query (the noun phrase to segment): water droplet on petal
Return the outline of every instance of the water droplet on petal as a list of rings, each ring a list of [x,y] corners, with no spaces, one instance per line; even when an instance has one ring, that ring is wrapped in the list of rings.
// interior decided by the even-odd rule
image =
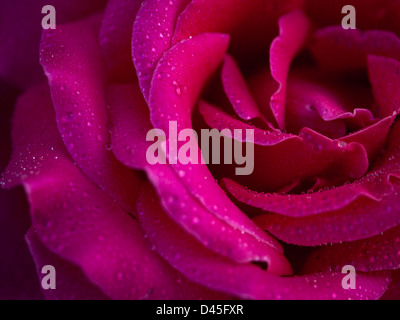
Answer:
[[[73,112],[66,112],[64,116],[64,120],[67,121],[73,121],[75,116]]]

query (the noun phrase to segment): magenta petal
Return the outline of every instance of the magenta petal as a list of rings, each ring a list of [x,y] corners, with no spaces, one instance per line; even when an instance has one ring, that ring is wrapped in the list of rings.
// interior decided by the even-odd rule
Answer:
[[[353,98],[351,94],[340,87],[338,88],[323,85],[317,80],[310,81],[305,79],[304,76],[290,78],[288,85],[288,105],[287,107],[290,112],[286,116],[289,125],[295,130],[299,130],[303,127],[308,127],[322,133],[326,131],[336,133],[336,138],[344,135],[346,131],[345,123],[358,129],[372,124],[375,120],[375,118],[370,110],[368,110],[369,105],[363,105],[363,99],[366,94],[364,91],[358,92],[359,88],[353,89],[356,90],[356,99]],[[309,121],[310,113],[314,119],[316,112],[320,119]],[[302,72],[306,73],[307,69]]]
[[[62,140],[60,139],[58,129],[54,120],[55,116],[47,82],[34,87],[19,97],[14,112],[12,127],[12,140],[13,148],[10,161],[6,169],[2,175],[2,183],[7,188],[11,188],[16,186],[35,176],[39,175],[42,169],[42,162],[51,159],[57,160],[62,157],[67,158],[69,157],[66,151]],[[33,119],[37,120],[33,126]],[[44,141],[48,142],[45,145]]]
[[[301,218],[290,218],[276,214],[262,215],[253,219],[258,225],[271,233],[279,239],[288,243],[306,246],[315,246],[324,244],[339,243],[346,241],[354,241],[369,238],[396,226],[400,223],[399,206],[399,197],[392,194],[384,198],[379,202],[368,199],[358,199],[344,208],[327,213],[314,215]],[[397,183],[396,189],[399,187]]]
[[[151,249],[135,220],[115,204],[113,200],[104,196],[103,192],[88,181],[83,176],[71,162],[66,160],[60,160],[53,167],[28,184],[29,196],[31,203],[33,224],[36,229],[41,240],[48,248],[61,257],[79,266],[87,276],[89,280],[98,286],[110,297],[116,299],[192,299],[212,297],[212,293],[190,283],[168,267]]]
[[[365,178],[335,188],[307,194],[295,195],[265,193],[260,193],[252,191],[229,179],[224,179],[224,184],[229,192],[238,200],[249,205],[271,212],[293,217],[302,217],[331,211],[343,208],[360,197],[365,197],[379,202],[385,196],[390,195],[393,191],[392,186],[387,179],[373,178],[376,172],[386,168],[384,164],[377,168]],[[391,116],[362,131],[342,139],[346,143],[356,142],[365,145],[371,156],[380,152],[385,145],[391,125],[393,121]],[[386,174],[392,174],[388,170]]]
[[[109,133],[107,127],[107,118],[105,96],[105,79],[100,50],[97,38],[99,23],[99,16],[84,21],[71,24],[57,26],[56,30],[45,30],[42,37],[41,48],[41,61],[50,84],[52,98],[56,112],[57,124],[63,140],[70,154],[79,167],[90,180],[96,183],[121,204],[127,211],[134,212],[130,191],[137,185],[137,179],[133,172],[122,165],[117,161],[108,147]]]
[[[99,36],[100,40],[100,44],[107,68],[108,73],[112,79],[119,80],[123,80],[134,79],[136,74],[131,55],[131,44],[133,24],[137,13],[142,2],[141,0],[110,0],[107,5],[101,27]]]
[[[138,13],[134,24],[132,38],[132,55],[134,64],[136,68],[140,86],[146,101],[148,100],[152,77],[155,68],[159,60],[165,52],[170,48],[172,36],[177,18],[179,14],[186,5],[189,0],[149,0],[144,2]]]
[[[188,232],[192,234],[204,246],[237,262],[264,262],[268,264],[268,272],[279,275],[288,275],[292,274],[291,266],[281,252],[274,248],[280,248],[279,242],[271,241],[267,244],[246,233],[232,227],[222,220],[219,219],[205,209],[192,197],[174,174],[172,170],[166,165],[158,165],[156,166],[148,167],[147,172],[150,180],[158,191],[161,200],[169,216]]]
[[[170,217],[188,232],[194,236],[205,246],[236,261],[244,262],[253,261],[260,261],[267,262],[271,272],[282,274],[291,274],[291,269],[286,260],[282,255],[279,243],[265,233],[262,241],[244,232],[238,221],[231,221],[228,210],[221,206],[221,210],[225,215],[221,217],[206,209],[192,196],[179,179],[179,175],[175,174],[168,165],[149,165],[146,161],[145,154],[150,143],[145,140],[145,133],[151,128],[145,103],[140,104],[136,103],[135,96],[140,95],[139,89],[129,85],[112,86],[110,93],[110,113],[113,126],[112,132],[114,152],[121,161],[129,166],[145,169],[151,181],[157,190]],[[249,225],[250,221],[242,212],[239,220]]]
[[[375,99],[379,107],[379,113],[381,117],[391,116],[398,113],[400,110],[400,94],[399,90],[400,84],[400,62],[394,59],[369,55],[368,58],[368,65],[369,77]]]
[[[32,223],[42,243],[55,254],[79,267],[90,282],[96,285],[110,298],[121,299],[188,299],[221,297],[205,289],[189,282],[168,266],[150,247],[135,219],[122,209],[119,205],[85,177],[73,163],[58,133],[47,87],[42,85],[27,93],[20,99],[15,113],[13,131],[14,150],[11,161],[4,175],[4,180],[9,184],[22,182],[27,193],[31,208]],[[135,193],[128,189],[133,199]]]
[[[344,290],[341,285],[343,275],[339,273],[325,273],[301,277],[286,277],[282,278],[271,274],[252,264],[238,264],[217,255],[206,249],[194,239],[189,236],[166,216],[157,202],[155,195],[147,190],[140,195],[138,206],[138,216],[144,231],[156,250],[176,269],[193,281],[200,283],[214,289],[222,291],[246,299],[377,299],[382,295],[388,286],[389,279],[386,275],[378,276],[371,276],[358,274],[357,281],[357,290]]]
[[[39,50],[38,50],[42,28],[41,21],[44,16],[41,11],[43,6],[51,4],[57,9],[56,18],[57,25],[78,19],[102,9],[105,6],[106,0],[72,0],[68,1],[62,0],[54,0],[50,1],[42,0],[18,2],[12,1],[3,1],[0,13],[0,19],[2,26],[0,30],[0,77],[7,80],[20,88],[28,88],[44,79],[43,71],[39,63]]]
[[[286,124],[286,130],[293,133],[298,133],[302,128],[306,127],[318,132],[330,138],[338,138],[344,136],[346,133],[346,126],[345,122],[339,119],[327,121],[321,117],[318,107],[315,106],[315,100],[311,103],[309,95],[303,90],[297,93],[289,83],[286,104],[286,114],[285,118]],[[321,105],[327,105],[319,103]]]
[[[350,185],[332,189],[337,190],[356,189],[361,187],[366,189],[373,195],[378,195],[377,199],[366,197],[360,197],[343,208],[326,213],[302,218],[289,218],[276,214],[259,216],[254,219],[257,224],[269,231],[283,241],[290,243],[310,246],[347,241],[352,241],[369,238],[396,226],[400,223],[400,205],[398,192],[400,176],[399,162],[400,158],[400,152],[398,148],[400,137],[400,124],[398,121],[392,128],[389,138],[389,146],[384,158],[366,176]],[[360,188],[358,192],[365,192]]]
[[[146,157],[146,151],[151,144],[146,140],[146,133],[152,129],[148,107],[137,84],[122,84],[118,85],[112,85],[108,88],[107,97],[107,102],[110,107],[108,113],[111,126],[111,134],[112,150],[118,160],[126,165],[135,169],[143,169],[147,167],[148,163]]]
[[[200,93],[209,78],[217,69],[221,63],[227,49],[230,38],[226,35],[214,33],[204,33],[190,39],[184,40],[176,45],[166,52],[158,64],[155,71],[150,93],[149,104],[151,115],[151,119],[154,126],[168,132],[169,126],[169,121],[177,121],[178,128],[178,132],[183,129],[191,128],[191,114]]]
[[[290,217],[304,217],[323,213],[343,208],[361,196],[368,197],[377,201],[381,200],[376,198],[364,187],[358,184],[352,184],[347,186],[306,194],[289,194],[259,193],[251,190],[229,179],[225,178],[222,182],[226,188],[236,199],[248,205],[259,208],[266,211],[279,214]]]
[[[255,170],[247,179],[241,178],[247,186],[253,185],[260,189],[267,190],[276,190],[296,181],[294,180],[312,178],[316,176],[326,177],[339,183],[343,183],[351,179],[358,178],[366,173],[369,163],[365,148],[357,142],[347,144],[337,140],[332,140],[305,127],[298,136],[254,128],[255,138]],[[238,120],[234,119],[219,109],[202,101],[199,107],[205,121],[210,127],[220,130],[227,128],[237,128],[246,129],[252,127]],[[262,165],[258,164],[257,159],[262,159]]]
[[[109,298],[98,288],[88,281],[88,280],[79,268],[64,260],[49,251],[40,241],[37,235],[33,229],[30,229],[26,236],[26,240],[29,246],[32,255],[35,260],[39,281],[46,275],[41,273],[43,266],[50,265],[54,267],[56,272],[56,290],[42,290],[43,294],[47,300],[108,300]]]
[[[249,129],[253,129],[255,133],[254,138],[255,143],[261,145],[270,146],[275,145],[285,140],[289,139],[298,138],[292,134],[285,133],[279,130],[263,130],[256,127],[245,122],[239,120],[226,113],[221,109],[205,101],[199,101],[199,111],[207,125],[211,128],[215,128],[221,131],[226,128],[235,129],[240,129],[244,130]]]
[[[340,272],[342,267],[346,265],[353,265],[357,271],[370,271],[393,270],[400,269],[400,226],[396,227],[376,236],[363,240],[329,246],[325,246],[317,249],[308,257],[304,267],[304,272],[318,272],[330,270]]]
[[[341,141],[348,143],[356,142],[362,145],[365,149],[368,155],[368,158],[370,161],[375,159],[381,152],[386,145],[390,130],[396,116],[389,116],[377,122],[354,133],[348,135],[339,139]]]
[[[151,119],[154,126],[168,133],[169,129],[169,121],[177,121],[177,127],[178,131],[192,127],[191,114],[200,93],[207,80],[219,66],[225,54],[228,44],[229,36],[213,33],[204,33],[179,43],[166,52],[158,64],[154,74],[149,100]],[[191,193],[197,199],[210,211],[233,227],[253,235],[260,240],[271,243],[271,237],[257,229],[251,222],[231,201],[215,181],[205,164],[191,164],[183,165],[179,163],[171,165],[175,172],[179,174],[180,179]],[[182,143],[178,142],[178,148]],[[196,78],[192,77],[195,73]]]
[[[226,94],[235,111],[240,118],[244,120],[250,120],[256,118],[263,118],[260,112],[256,103],[250,93],[244,78],[243,77],[239,68],[235,61],[231,56],[227,55],[224,60],[221,75],[223,87]]]
[[[279,23],[280,31],[280,35],[272,42],[270,50],[270,63],[271,75],[279,85],[278,89],[271,98],[271,105],[272,113],[281,129],[285,128],[285,116],[286,90],[289,69],[293,59],[305,43],[308,37],[311,27],[307,17],[300,11],[294,11],[280,18]]]
[[[345,30],[340,26],[332,26],[318,30],[315,35],[311,46],[312,52],[320,65],[333,71],[343,72],[364,69],[367,65],[367,55],[371,54],[386,57],[392,58],[400,60],[400,40],[393,32],[379,30],[375,31]]]

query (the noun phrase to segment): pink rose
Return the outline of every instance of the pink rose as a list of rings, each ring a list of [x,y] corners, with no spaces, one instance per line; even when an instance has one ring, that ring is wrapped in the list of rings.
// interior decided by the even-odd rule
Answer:
[[[396,119],[400,109],[400,4],[394,1],[332,1],[328,4],[315,0],[144,0],[110,0],[106,5],[93,1],[73,2],[66,7],[60,0],[49,3],[57,9],[57,28],[43,30],[39,45],[40,19],[1,32],[0,74],[8,83],[24,91],[16,100],[12,124],[12,154],[1,183],[8,189],[22,184],[29,204],[31,223],[26,239],[40,277],[42,266],[51,264],[57,271],[57,289],[42,291],[47,299],[399,299],[400,234],[399,180],[400,176],[400,126]],[[176,122],[178,131],[185,129],[254,130],[254,171],[249,175],[235,175],[235,164],[150,164],[145,154],[152,142],[146,141],[146,134],[154,128],[167,132],[167,144],[173,142],[169,130],[170,122]],[[19,262],[28,260],[19,236],[28,223],[22,207],[20,227],[7,227],[21,253]],[[357,29],[342,29],[342,7],[351,4],[357,9]],[[42,3],[18,12],[9,4],[2,12],[10,22],[18,20],[12,14],[29,17],[33,9],[39,17]],[[7,193],[2,198],[7,218],[21,197],[19,192]],[[356,287],[347,288],[343,283],[345,266],[352,266],[356,273]],[[30,283],[28,288],[21,288],[31,298],[39,296]],[[13,219],[8,218],[8,225],[17,226]],[[239,142],[251,141],[246,134]]]

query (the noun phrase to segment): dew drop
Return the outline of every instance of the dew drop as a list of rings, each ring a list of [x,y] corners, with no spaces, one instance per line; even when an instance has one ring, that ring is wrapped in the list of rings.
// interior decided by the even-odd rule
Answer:
[[[185,176],[185,171],[181,170],[179,170],[178,173],[179,177],[181,177],[181,178]]]
[[[74,117],[74,113],[72,112],[66,112],[64,116],[64,120],[67,121],[73,121],[75,116]]]
[[[192,221],[194,224],[198,224],[200,221],[198,217],[193,217]]]

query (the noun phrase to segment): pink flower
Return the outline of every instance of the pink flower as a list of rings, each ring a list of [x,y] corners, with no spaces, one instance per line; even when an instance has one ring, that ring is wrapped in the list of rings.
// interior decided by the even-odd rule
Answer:
[[[50,261],[57,271],[57,290],[43,290],[44,297],[52,299],[350,299],[399,298],[400,234],[399,163],[400,125],[396,119],[400,109],[400,19],[400,5],[392,1],[332,1],[328,4],[315,0],[149,0],[143,1],[111,0],[106,4],[93,1],[74,1],[67,7],[60,1],[52,1],[57,13],[57,29],[43,30],[39,44],[40,24],[28,22],[1,33],[0,74],[10,84],[24,91],[16,100],[12,124],[12,155],[1,181],[6,189],[23,184],[30,209],[31,224],[26,239],[38,271]],[[154,127],[168,133],[169,121],[176,121],[178,129],[254,129],[254,172],[247,176],[236,176],[234,165],[178,164],[148,164],[146,133]],[[357,30],[341,28],[342,7],[349,4],[357,9]],[[344,289],[342,267],[352,264],[357,273],[355,289]],[[6,5],[2,13],[13,24],[13,5]],[[34,10],[40,13],[40,5],[29,4],[19,15],[23,16]],[[19,200],[2,199],[5,208],[12,208]],[[28,258],[21,250],[21,261]]]

